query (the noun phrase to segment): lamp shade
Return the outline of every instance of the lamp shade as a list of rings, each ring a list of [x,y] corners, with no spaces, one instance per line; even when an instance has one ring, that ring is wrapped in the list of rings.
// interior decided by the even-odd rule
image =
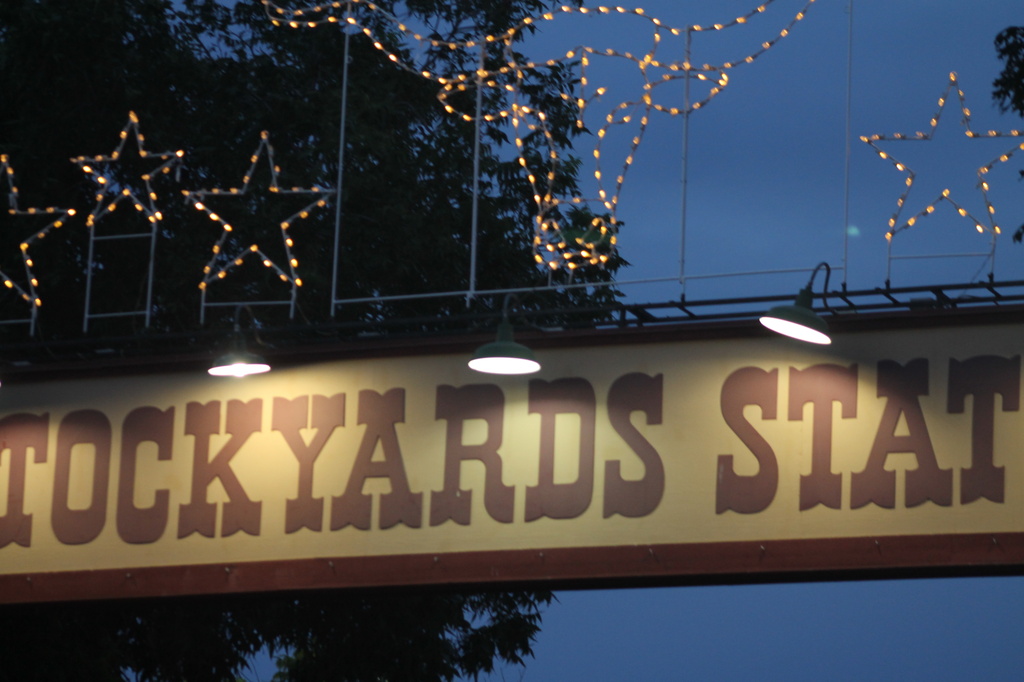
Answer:
[[[207,371],[212,376],[219,376],[242,377],[254,374],[268,372],[270,368],[263,358],[246,351],[234,351],[216,359],[212,366]]]
[[[471,369],[482,373],[512,375],[533,373],[539,371],[540,365],[533,353],[529,348],[514,341],[512,335],[512,325],[507,321],[502,321],[498,328],[497,340],[479,347],[468,364]]]
[[[806,287],[800,291],[794,304],[778,306],[772,308],[760,318],[761,324],[777,333],[807,342],[824,345],[831,343],[827,323],[812,310],[811,304],[812,296],[810,287]]]

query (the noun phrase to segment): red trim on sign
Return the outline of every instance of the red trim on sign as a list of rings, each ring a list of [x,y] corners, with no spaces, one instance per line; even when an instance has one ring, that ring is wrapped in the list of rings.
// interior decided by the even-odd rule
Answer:
[[[0,603],[15,603],[319,589],[446,585],[459,586],[532,583],[542,586],[612,582],[620,586],[667,582],[680,584],[888,577],[895,571],[900,575],[999,573],[1024,569],[1024,533],[960,534],[707,543],[581,548],[565,548],[371,557],[322,558],[243,563],[0,575]]]

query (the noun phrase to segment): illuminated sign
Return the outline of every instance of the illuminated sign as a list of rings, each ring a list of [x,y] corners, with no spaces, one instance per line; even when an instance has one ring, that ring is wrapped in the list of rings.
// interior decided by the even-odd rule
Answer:
[[[1002,566],[1024,564],[1024,424],[1020,412],[1022,328],[1014,323],[838,334],[833,346],[813,348],[780,338],[651,339],[541,350],[544,369],[531,377],[487,377],[469,371],[461,354],[329,361],[239,380],[178,373],[4,385],[0,396],[0,601],[19,601],[343,586],[622,578],[733,579],[738,575],[928,567]]]

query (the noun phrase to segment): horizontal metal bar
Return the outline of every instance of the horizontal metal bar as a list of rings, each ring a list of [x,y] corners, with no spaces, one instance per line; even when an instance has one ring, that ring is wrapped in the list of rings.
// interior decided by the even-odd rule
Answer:
[[[132,233],[134,234],[120,235],[107,235],[93,236],[93,241],[102,241],[137,238],[151,238],[155,236],[153,233]]]
[[[241,301],[237,302],[203,302],[201,305],[206,308],[235,307],[242,306],[260,306],[283,305],[290,305],[292,301]]]
[[[781,301],[792,301],[792,294],[698,300],[679,299],[645,303],[615,302],[575,305],[568,302],[545,306],[543,301],[533,301],[534,308],[516,308],[514,324],[543,332],[559,329],[598,330],[633,329],[720,322],[743,322],[755,320],[767,307]],[[814,293],[815,310],[829,314],[828,320],[852,319],[861,314],[922,310],[983,310],[1008,306],[1024,309],[1024,280],[1000,282],[987,278],[982,281],[933,285],[831,291]],[[322,322],[314,324],[287,323],[274,327],[260,326],[260,334],[267,346],[281,350],[308,342],[312,338],[351,340],[375,338],[420,340],[445,336],[452,337],[491,330],[501,316],[500,306],[480,306],[462,311],[454,310],[440,317],[428,310],[417,316]],[[156,357],[163,353],[175,353],[184,348],[213,348],[220,340],[224,329],[211,329],[108,337],[89,337],[55,340],[33,339],[6,343],[3,361],[8,366],[77,363],[89,357]],[[89,318],[140,316],[143,311],[93,314]],[[246,304],[218,302],[207,306],[224,307]],[[269,305],[285,305],[286,301],[268,301]]]
[[[576,282],[545,286],[479,290],[472,292],[468,290],[382,296],[373,296],[333,300],[335,306],[346,304],[385,302],[408,300],[418,300],[449,297],[454,298],[461,298],[471,294],[475,297],[482,297],[506,294],[556,292],[569,289],[655,283],[674,282],[679,280],[675,277],[667,277],[631,280],[618,280],[606,282]]]
[[[686,275],[682,280],[710,279],[715,278],[724,278],[744,276],[750,276],[770,274],[780,274],[812,271],[814,267],[806,267],[802,268],[773,269],[767,270],[745,271],[724,273],[697,275]],[[830,268],[834,272],[842,271],[844,268],[840,266]]]
[[[86,313],[86,319],[102,319],[109,318],[128,317],[141,315],[145,315],[146,311],[143,310],[139,311],[124,312],[108,313]]]
[[[992,251],[985,252],[937,254],[931,255],[914,255],[890,256],[891,260],[933,259],[944,258],[988,257],[994,254]]]

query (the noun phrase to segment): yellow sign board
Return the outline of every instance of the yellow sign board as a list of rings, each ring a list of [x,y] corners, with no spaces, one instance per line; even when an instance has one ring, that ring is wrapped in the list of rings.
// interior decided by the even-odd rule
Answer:
[[[4,385],[0,401],[0,601],[16,601],[327,586],[547,579],[582,579],[1021,563],[1024,526],[1024,424],[1020,412],[1022,327],[995,324],[841,334],[827,349],[767,337],[621,343],[542,350],[543,372],[529,377],[491,377],[471,372],[460,354],[324,362],[237,380],[179,373]]]

